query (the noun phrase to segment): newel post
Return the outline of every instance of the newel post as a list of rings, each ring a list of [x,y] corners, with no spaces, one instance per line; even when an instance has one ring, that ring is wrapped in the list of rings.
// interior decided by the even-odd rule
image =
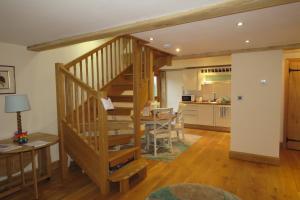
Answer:
[[[141,66],[142,68],[141,61],[141,46],[136,39],[133,39],[133,78],[134,76],[133,83],[133,87],[134,93],[133,97],[134,107],[134,122],[135,142],[135,147],[139,147],[137,153],[136,157],[139,158],[140,156],[140,151],[141,143],[140,139],[141,135],[140,125],[141,103],[140,101],[142,96],[143,96],[142,92],[148,92],[146,91],[142,91],[140,90],[141,78]]]
[[[107,114],[102,104],[101,99],[102,98],[106,97],[107,95],[105,91],[99,91],[97,94],[97,101],[98,121],[98,134],[99,138],[98,142],[99,146],[99,163],[101,171],[100,173],[101,175],[101,181],[100,185],[102,193],[104,194],[108,194],[109,192],[109,183],[108,179],[109,173],[108,149],[108,130],[107,125],[108,127],[107,120]]]
[[[57,124],[58,128],[59,144],[59,153],[60,161],[61,177],[63,181],[66,177],[68,168],[67,158],[67,155],[64,146],[64,130],[63,126],[62,121],[65,115],[65,98],[64,81],[64,77],[60,69],[64,67],[64,64],[60,63],[56,63],[55,65],[56,85],[56,90],[57,110]]]

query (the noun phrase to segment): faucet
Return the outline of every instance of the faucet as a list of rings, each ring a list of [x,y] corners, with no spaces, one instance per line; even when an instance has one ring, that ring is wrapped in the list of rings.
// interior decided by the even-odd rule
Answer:
[[[216,96],[216,92],[214,92],[213,95],[213,101],[215,102],[217,100]]]

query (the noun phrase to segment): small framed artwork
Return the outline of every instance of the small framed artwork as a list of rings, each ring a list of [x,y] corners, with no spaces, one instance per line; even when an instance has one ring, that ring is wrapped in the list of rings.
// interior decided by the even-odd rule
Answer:
[[[15,71],[15,67],[13,66],[8,66],[0,65],[0,94],[15,94],[16,92]]]

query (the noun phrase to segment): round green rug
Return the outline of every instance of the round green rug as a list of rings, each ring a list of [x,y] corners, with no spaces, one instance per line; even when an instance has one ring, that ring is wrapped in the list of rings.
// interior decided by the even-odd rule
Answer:
[[[221,189],[210,186],[198,184],[177,184],[179,185],[166,186],[168,187],[161,188],[156,191],[152,192],[146,199],[147,200],[240,200],[238,197],[228,192],[224,191]]]

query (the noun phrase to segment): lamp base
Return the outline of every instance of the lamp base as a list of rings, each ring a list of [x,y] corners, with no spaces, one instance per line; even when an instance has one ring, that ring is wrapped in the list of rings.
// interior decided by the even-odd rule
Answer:
[[[14,137],[14,142],[18,143],[19,144],[24,144],[28,142],[28,132],[26,131],[22,132],[16,131]]]

